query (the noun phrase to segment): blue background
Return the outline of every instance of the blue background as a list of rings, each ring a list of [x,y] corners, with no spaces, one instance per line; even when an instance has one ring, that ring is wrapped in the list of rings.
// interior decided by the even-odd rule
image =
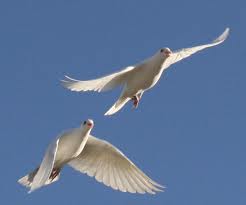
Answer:
[[[246,89],[245,43],[246,29],[245,30],[246,5],[244,0],[226,1],[222,0],[152,1],[113,0],[109,1],[68,1],[62,0],[50,1],[12,1],[2,0],[0,4],[0,60],[1,78],[0,82],[1,102],[0,110],[1,134],[1,172],[0,176],[1,186],[0,204],[7,204],[115,204],[198,205],[217,204],[232,205],[246,205],[245,119]],[[46,147],[62,130],[79,126],[81,122],[88,118],[93,118],[96,124],[91,134],[109,141],[118,147],[146,173],[156,181],[167,186],[166,192],[155,195],[136,195],[114,191],[97,182],[93,179],[79,173],[68,167],[64,169],[60,181],[28,195],[27,190],[17,183],[18,178],[35,168],[40,162]],[[74,93],[62,88],[59,81],[66,74],[79,79],[92,79],[118,70],[128,65],[134,64],[152,55],[161,47],[169,47],[173,50],[209,42],[219,35],[227,27],[231,27],[231,34],[224,44],[201,52],[174,65],[166,71],[157,85],[150,91],[145,93],[137,110],[133,110],[130,103],[120,112],[110,118],[102,116],[114,102],[120,93],[119,89],[104,93]]]

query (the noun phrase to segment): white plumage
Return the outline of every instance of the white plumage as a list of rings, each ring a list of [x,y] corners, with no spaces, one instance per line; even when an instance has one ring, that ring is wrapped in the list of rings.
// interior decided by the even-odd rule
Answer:
[[[90,135],[90,132],[93,126],[93,120],[88,120],[79,128],[73,129],[64,133],[53,142],[51,143],[46,152],[40,167],[34,170],[34,171],[18,180],[19,183],[31,189],[29,193],[45,185],[47,185],[59,179],[60,172],[63,166],[67,164],[79,171],[93,177],[98,181],[117,190],[124,192],[137,193],[148,193],[153,194],[158,191],[162,191],[164,187],[155,182],[146,175],[118,149],[108,142],[97,138]]]
[[[76,80],[65,75],[66,79],[62,81],[63,86],[73,91],[99,91],[97,92],[106,91],[112,89],[118,86],[123,86],[123,90],[120,96],[113,106],[104,114],[107,115],[112,115],[118,111],[130,100],[134,100],[134,107],[137,107],[140,99],[144,92],[154,86],[158,81],[163,71],[171,65],[203,49],[215,46],[221,43],[226,39],[229,34],[229,28],[225,28],[227,29],[216,39],[211,43],[193,47],[181,49],[173,52],[168,48],[161,49],[151,57],[133,66],[129,66],[124,69],[123,70],[104,77],[92,80],[84,81]]]

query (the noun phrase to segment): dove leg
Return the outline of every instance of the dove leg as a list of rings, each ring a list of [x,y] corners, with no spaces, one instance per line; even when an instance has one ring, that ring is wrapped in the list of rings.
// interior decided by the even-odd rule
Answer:
[[[52,172],[49,178],[51,179],[51,181],[56,178],[59,174],[61,170],[61,168],[54,168],[52,171]]]
[[[138,94],[133,96],[131,99],[132,99],[134,108],[137,108],[141,98],[143,94],[143,92],[142,92],[138,93]]]
[[[139,100],[138,96],[133,96],[132,99],[134,108],[137,108],[139,103],[140,98]]]

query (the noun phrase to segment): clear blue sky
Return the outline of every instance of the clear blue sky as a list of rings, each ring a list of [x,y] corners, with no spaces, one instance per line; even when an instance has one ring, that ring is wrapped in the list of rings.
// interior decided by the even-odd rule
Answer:
[[[245,124],[246,118],[246,99],[245,90],[246,86],[245,43],[246,30],[245,17],[246,2],[242,0],[233,1],[215,0],[199,1],[195,0],[179,1],[134,1],[130,0],[120,1],[68,1],[62,0],[52,1],[48,0],[38,1],[12,1],[2,0],[0,4],[0,60],[1,78],[0,82],[1,102],[0,110],[1,134],[1,187],[0,204],[38,204],[90,204],[179,205],[237,204],[246,205],[246,148]],[[92,134],[109,141],[118,147],[144,171],[156,181],[167,186],[166,192],[155,195],[135,195],[114,191],[66,166],[59,182],[28,195],[27,190],[15,182],[18,178],[35,168],[40,162],[46,147],[52,139],[65,129],[79,126],[82,121],[88,118],[94,119],[95,125]],[[59,81],[66,74],[79,79],[90,79],[116,71],[128,65],[136,63],[153,54],[157,49],[168,46],[173,50],[209,42],[219,35],[227,27],[231,27],[231,34],[224,44],[201,52],[169,68],[155,87],[144,95],[137,110],[132,110],[129,103],[123,110],[113,117],[104,117],[103,113],[110,107],[119,95],[119,90],[100,94],[94,93],[74,93],[62,88]]]

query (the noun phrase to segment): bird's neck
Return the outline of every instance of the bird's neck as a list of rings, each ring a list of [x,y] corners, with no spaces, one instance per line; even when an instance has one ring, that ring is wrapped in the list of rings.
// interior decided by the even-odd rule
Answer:
[[[155,55],[151,57],[146,61],[143,63],[149,68],[151,68],[152,72],[160,74],[163,72],[162,66],[165,61],[165,60]]]
[[[92,130],[82,130],[81,133],[81,141],[79,146],[76,152],[73,157],[77,157],[82,151],[83,150],[88,139],[90,135],[90,131]]]
[[[90,134],[91,130],[92,129],[88,130],[82,130],[81,134],[82,140],[81,144],[86,143]]]

